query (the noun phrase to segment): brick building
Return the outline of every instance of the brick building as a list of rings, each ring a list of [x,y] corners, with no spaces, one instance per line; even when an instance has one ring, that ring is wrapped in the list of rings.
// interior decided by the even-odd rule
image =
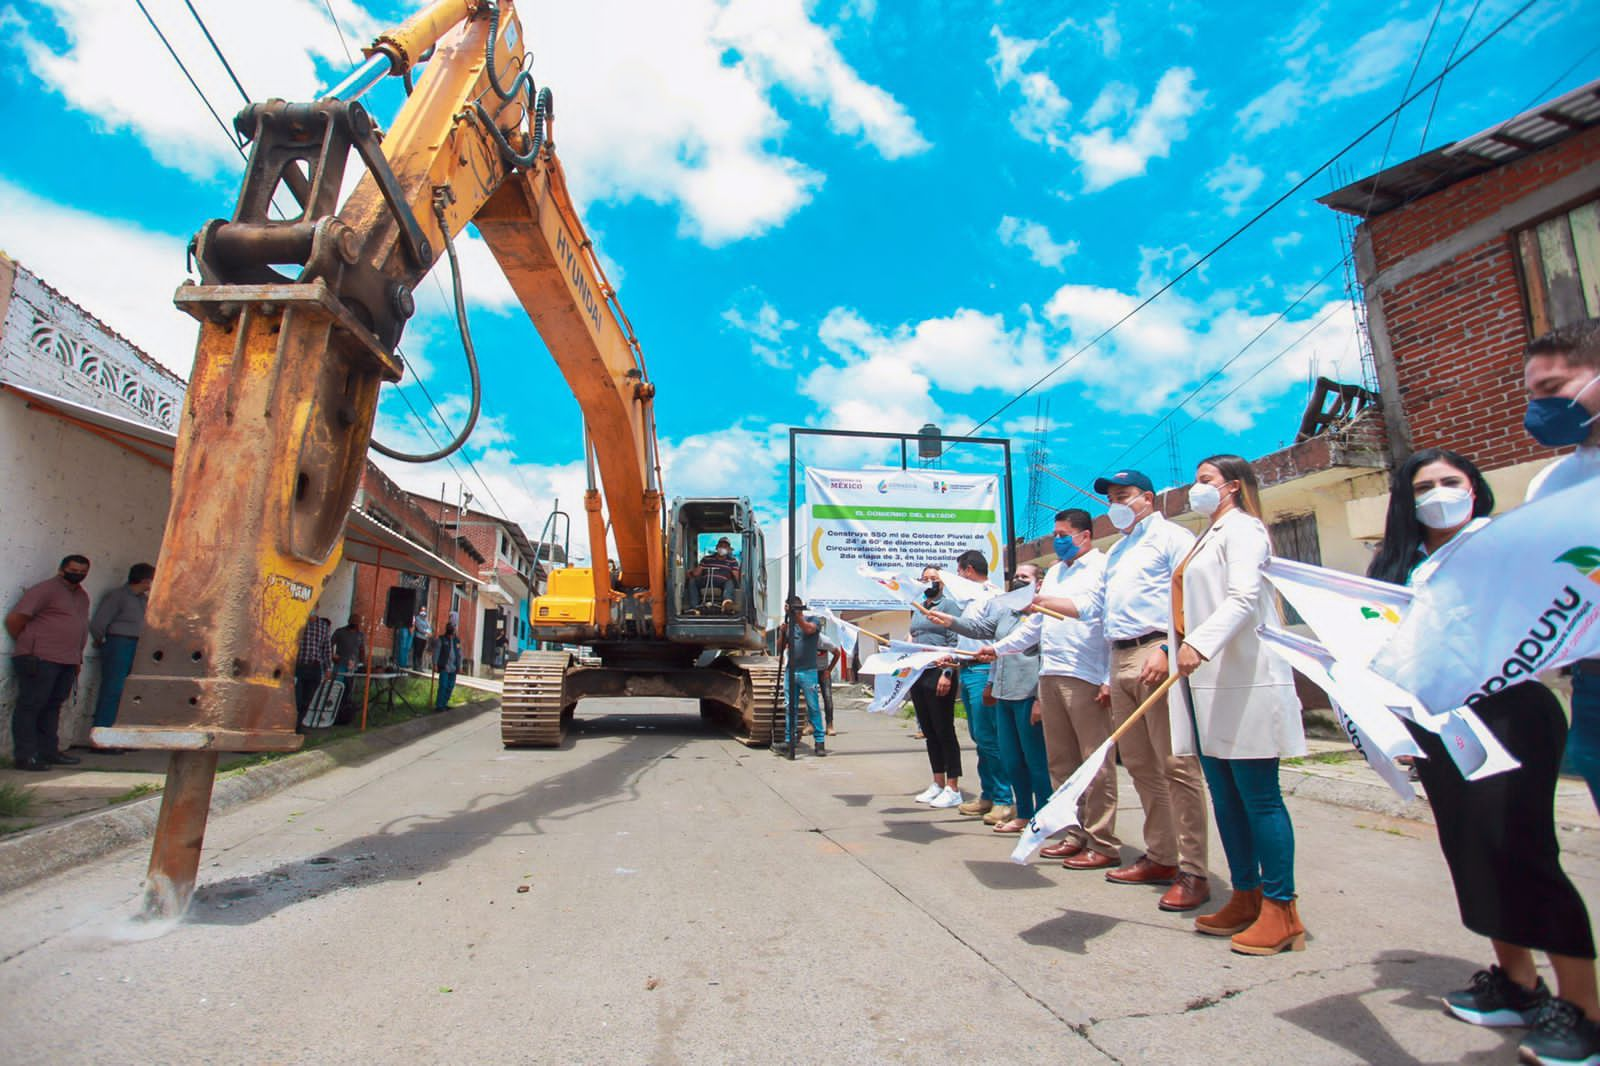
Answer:
[[[474,673],[481,658],[474,653],[479,617],[476,607],[481,592],[478,582],[431,575],[405,561],[397,560],[394,565],[369,565],[356,568],[351,608],[365,616],[370,645],[380,657],[393,660],[395,631],[384,623],[392,588],[414,589],[416,607],[426,607],[431,619],[446,619],[451,611],[458,611],[465,672]],[[430,510],[417,505],[413,496],[368,462],[352,507],[379,525],[424,548],[461,571],[460,578],[476,575],[486,559],[471,541],[443,525]]]
[[[1600,81],[1596,81],[1476,135],[1390,167],[1320,198],[1325,205],[1362,219],[1356,231],[1356,260],[1392,455],[1398,460],[1424,447],[1444,446],[1470,456],[1489,472],[1495,489],[1520,499],[1528,479],[1551,455],[1523,431],[1522,355],[1529,340],[1556,325],[1600,314]]]
[[[125,579],[130,564],[182,565],[160,554],[168,508],[176,423],[184,401],[185,382],[20,264],[0,254],[0,434],[9,448],[0,468],[0,534],[8,548],[0,592],[8,610],[26,587],[53,574],[61,555],[80,551],[94,564],[85,588],[95,602]],[[359,496],[347,519],[342,561],[318,594],[316,612],[341,622],[353,610],[369,615],[368,642],[382,653],[389,648],[389,636],[369,607],[371,592],[393,584],[428,581],[472,595],[481,558],[469,544],[444,541],[430,517],[369,463]],[[85,741],[98,688],[100,653],[90,645],[75,693],[63,710],[59,738],[63,747]],[[16,692],[10,669],[0,671],[0,753],[9,753],[9,719]],[[12,638],[0,630],[0,657],[8,656]]]

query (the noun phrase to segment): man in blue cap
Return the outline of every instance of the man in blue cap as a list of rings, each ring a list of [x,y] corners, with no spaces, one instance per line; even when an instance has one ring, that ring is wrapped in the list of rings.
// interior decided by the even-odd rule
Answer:
[[[1109,695],[1113,728],[1123,724],[1169,675],[1165,640],[1170,622],[1172,578],[1195,543],[1195,536],[1160,514],[1151,481],[1140,471],[1122,470],[1096,480],[1093,488],[1109,500],[1108,518],[1125,536],[1108,550],[1104,579],[1098,598],[1110,651]],[[1195,756],[1173,756],[1167,700],[1163,697],[1119,740],[1118,751],[1135,784],[1145,815],[1144,836],[1146,853],[1133,864],[1106,873],[1114,884],[1171,884],[1158,904],[1165,911],[1188,911],[1203,905],[1210,897],[1207,875],[1207,807],[1202,773]]]

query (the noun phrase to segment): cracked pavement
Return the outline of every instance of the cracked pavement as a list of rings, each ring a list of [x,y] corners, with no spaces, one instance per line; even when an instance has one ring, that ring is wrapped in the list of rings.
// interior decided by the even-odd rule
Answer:
[[[735,744],[667,701],[585,707],[586,719],[562,751],[502,751],[493,712],[213,819],[198,897],[184,923],[164,930],[131,923],[146,855],[135,848],[0,898],[0,989],[14,1061],[89,1062],[921,1062],[935,1057],[974,1062],[1399,1063],[1513,1062],[1517,1034],[1474,1029],[1445,1017],[1437,1000],[1487,961],[1487,944],[1462,930],[1431,826],[1293,797],[1302,913],[1312,934],[1307,951],[1263,959],[1241,957],[1154,906],[1159,890],[1108,884],[1101,875],[1008,861],[1012,842],[951,811],[929,811],[909,799],[926,783],[926,760],[907,723],[842,708],[828,758],[789,762]],[[1600,880],[1600,850],[1588,832],[1564,834],[1568,869],[1588,896]],[[1120,833],[1134,856],[1141,814],[1124,776]],[[1213,832],[1214,907],[1225,894],[1225,864]]]

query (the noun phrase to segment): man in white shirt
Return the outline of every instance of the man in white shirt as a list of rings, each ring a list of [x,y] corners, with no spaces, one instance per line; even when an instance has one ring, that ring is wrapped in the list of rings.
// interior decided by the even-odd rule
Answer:
[[[1535,439],[1549,447],[1576,446],[1575,450],[1540,471],[1528,488],[1528,500],[1555,493],[1593,478],[1596,495],[1587,499],[1600,498],[1600,319],[1593,318],[1548,332],[1531,343],[1525,357],[1525,383],[1530,400],[1524,426]],[[1600,660],[1590,659],[1573,664],[1572,720],[1566,746],[1566,763],[1586,780],[1595,803],[1600,807]]]
[[[959,677],[970,736],[976,748],[981,792],[977,798],[958,806],[959,813],[971,817],[981,817],[990,825],[1006,822],[1015,816],[1014,797],[1001,755],[996,704],[984,696],[991,676],[989,663],[968,660],[962,664]],[[967,550],[956,558],[956,576],[978,586],[980,591],[966,601],[960,617],[969,623],[977,620],[997,591],[988,585],[989,562],[979,550]],[[963,651],[976,651],[981,643],[973,638],[958,635],[957,648]]]
[[[1108,678],[1108,650],[1100,617],[1090,607],[1104,578],[1105,555],[1092,546],[1092,517],[1082,509],[1067,509],[1056,514],[1053,545],[1058,561],[1047,571],[1033,604],[1069,616],[1058,620],[1034,613],[1024,625],[979,652],[982,657],[1041,649],[1039,700],[1035,713],[1042,724],[1052,786],[1058,788],[1111,733],[1109,702],[1100,692]],[[1068,869],[1092,870],[1117,866],[1121,846],[1115,832],[1117,781],[1114,760],[1107,759],[1082,796],[1080,825],[1072,827],[1061,842],[1041,848],[1041,857],[1061,860]]]
[[[1172,579],[1195,542],[1194,535],[1159,514],[1151,481],[1139,471],[1125,470],[1095,480],[1094,491],[1107,494],[1111,523],[1126,535],[1107,552],[1105,578],[1095,607],[1101,614],[1110,657],[1108,691],[1113,728],[1125,722],[1168,676],[1168,657],[1164,644],[1170,620]],[[1164,696],[1119,740],[1119,753],[1135,784],[1145,814],[1144,835],[1146,853],[1131,865],[1107,872],[1109,881],[1126,884],[1172,884],[1158,903],[1162,911],[1185,911],[1199,907],[1210,898],[1207,874],[1207,805],[1202,773],[1195,756],[1173,756],[1168,703]]]

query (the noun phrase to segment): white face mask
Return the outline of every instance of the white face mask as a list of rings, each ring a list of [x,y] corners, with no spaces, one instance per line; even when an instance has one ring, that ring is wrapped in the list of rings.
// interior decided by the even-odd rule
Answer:
[[[1419,522],[1430,529],[1441,530],[1453,529],[1465,523],[1472,516],[1474,501],[1472,493],[1467,489],[1448,486],[1437,486],[1416,499],[1416,514]]]
[[[1189,489],[1188,500],[1190,508],[1197,513],[1209,517],[1220,507],[1221,499],[1220,491],[1214,486],[1206,483],[1196,483]]]
[[[1137,520],[1137,516],[1131,507],[1123,503],[1113,503],[1108,508],[1108,518],[1119,531],[1126,532],[1134,526]]]

